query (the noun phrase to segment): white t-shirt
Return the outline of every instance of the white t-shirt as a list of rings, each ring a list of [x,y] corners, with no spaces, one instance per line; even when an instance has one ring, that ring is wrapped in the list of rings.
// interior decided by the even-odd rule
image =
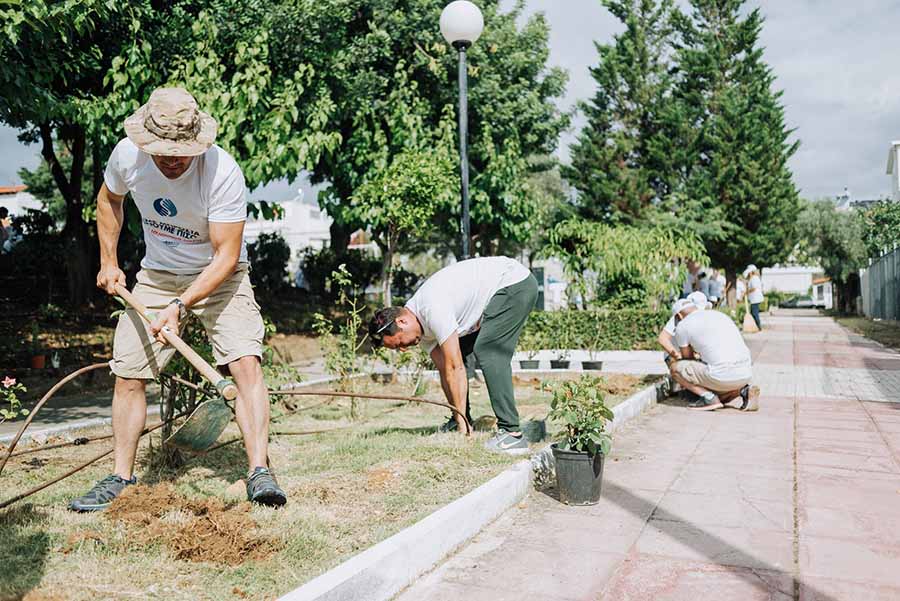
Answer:
[[[755,289],[750,292],[748,297],[749,303],[753,304],[762,303],[764,299],[762,288],[761,280],[758,275],[753,275],[750,279],[747,286],[748,290]]]
[[[426,350],[430,351],[436,346],[446,341],[455,331],[460,337],[480,329],[483,312],[494,294],[501,289],[523,281],[530,275],[530,271],[518,261],[505,257],[485,257],[465,260],[441,269],[426,281],[406,304],[406,308],[416,315],[424,329],[421,343]]]
[[[710,310],[706,311],[695,311],[680,321],[677,328],[676,344],[679,348],[690,346],[708,364],[711,377],[725,381],[733,381],[752,377],[751,355],[739,331],[730,317],[719,311]]]
[[[142,218],[146,254],[141,263],[142,268],[161,270],[181,274],[199,273],[212,261],[214,253],[209,237],[209,223],[234,223],[246,220],[247,204],[245,181],[240,168],[232,157],[215,144],[202,155],[195,157],[187,171],[173,181],[161,173],[149,155],[139,150],[127,137],[118,143],[108,161],[104,176],[107,188],[116,195],[123,195],[130,191]],[[248,262],[246,245],[243,241],[239,262]]]

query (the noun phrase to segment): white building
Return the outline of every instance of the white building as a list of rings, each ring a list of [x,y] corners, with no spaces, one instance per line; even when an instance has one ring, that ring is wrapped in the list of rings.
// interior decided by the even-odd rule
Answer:
[[[246,241],[250,243],[258,239],[260,233],[280,233],[291,249],[291,258],[288,265],[289,272],[293,277],[298,267],[298,252],[306,248],[321,249],[330,244],[330,227],[332,220],[326,213],[322,211],[314,200],[307,199],[300,189],[295,199],[279,203],[285,212],[280,219],[271,220],[248,218],[244,233]]]
[[[816,276],[820,275],[822,271],[820,267],[796,265],[791,265],[767,267],[762,269],[761,276],[764,292],[774,292],[772,291],[805,295],[809,293]]]
[[[13,186],[0,186],[0,207],[6,207],[12,217],[23,215],[27,209],[42,209],[41,201],[35,199],[33,195],[27,192],[27,186],[23,185],[17,185]]]
[[[900,141],[893,141],[890,146],[887,163],[887,173],[891,179],[891,197],[894,202],[900,201]]]
[[[820,278],[816,278],[813,282],[812,299],[816,306],[823,307],[828,310],[833,309],[833,288],[831,279],[826,277],[822,277]]]

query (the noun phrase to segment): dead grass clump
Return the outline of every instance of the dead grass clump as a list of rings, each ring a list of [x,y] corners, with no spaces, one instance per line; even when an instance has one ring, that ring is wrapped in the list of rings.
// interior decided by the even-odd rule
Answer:
[[[128,488],[111,504],[106,513],[107,518],[121,522],[130,527],[137,541],[142,544],[162,543],[171,550],[176,559],[198,562],[209,562],[235,566],[249,560],[265,559],[280,548],[276,542],[258,534],[256,524],[248,514],[250,508],[247,502],[229,507],[220,499],[188,499],[176,492],[171,484],[164,483],[153,486],[140,485]]]

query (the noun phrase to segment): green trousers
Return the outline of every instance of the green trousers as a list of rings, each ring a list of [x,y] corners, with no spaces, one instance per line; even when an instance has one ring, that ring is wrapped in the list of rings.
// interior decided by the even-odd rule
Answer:
[[[525,279],[496,292],[484,311],[480,329],[460,338],[460,347],[468,371],[473,372],[476,364],[482,369],[492,407],[498,421],[498,428],[516,432],[519,428],[519,415],[516,407],[512,375],[511,361],[520,335],[529,314],[534,308],[538,293],[538,283],[532,274]],[[466,405],[466,416],[472,422],[469,412],[469,400],[467,394]]]

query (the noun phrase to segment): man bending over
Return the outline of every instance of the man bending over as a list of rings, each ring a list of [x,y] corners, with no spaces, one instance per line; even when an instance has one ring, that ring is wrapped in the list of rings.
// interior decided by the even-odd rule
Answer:
[[[370,320],[369,331],[373,344],[403,350],[421,343],[428,349],[440,375],[442,387],[447,400],[470,421],[466,363],[477,360],[482,368],[492,407],[497,418],[498,433],[485,444],[489,450],[514,454],[528,453],[528,445],[521,433],[512,380],[511,360],[520,334],[528,315],[536,304],[538,283],[528,269],[513,259],[502,257],[487,257],[465,260],[444,268],[429,278],[404,306],[380,309]],[[455,413],[441,429],[467,431],[467,425],[461,415]]]

